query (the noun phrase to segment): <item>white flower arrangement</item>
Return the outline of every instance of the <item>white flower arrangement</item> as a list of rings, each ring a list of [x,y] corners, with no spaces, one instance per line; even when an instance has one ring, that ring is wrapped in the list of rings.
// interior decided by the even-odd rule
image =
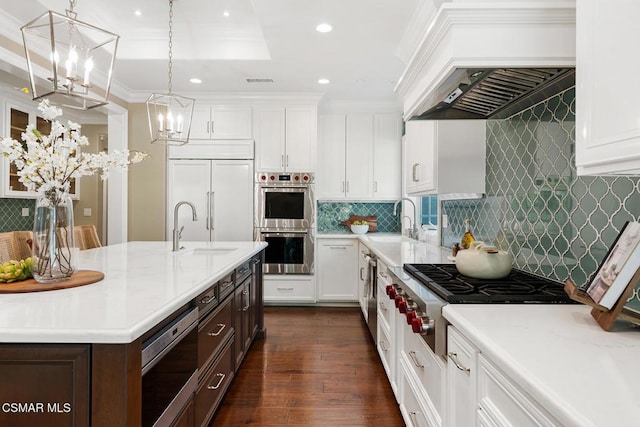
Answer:
[[[87,137],[80,134],[81,125],[69,121],[66,127],[54,118],[62,115],[61,109],[51,106],[46,99],[41,101],[38,107],[44,119],[52,123],[50,135],[44,135],[36,129],[34,125],[29,125],[21,135],[22,143],[10,138],[0,138],[0,152],[17,166],[19,181],[23,183],[28,190],[48,194],[54,190],[58,198],[67,195],[70,189],[70,181],[99,172],[103,180],[107,179],[110,168],[126,169],[129,164],[139,163],[147,157],[147,153],[126,150],[122,151],[115,150],[110,153],[83,153],[80,148],[90,145]]]

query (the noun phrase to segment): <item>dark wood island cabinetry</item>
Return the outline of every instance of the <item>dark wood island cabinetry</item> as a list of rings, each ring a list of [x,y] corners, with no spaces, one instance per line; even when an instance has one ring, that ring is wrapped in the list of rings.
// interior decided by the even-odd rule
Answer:
[[[125,426],[142,427],[153,425],[144,406],[149,407],[146,382],[143,372],[144,363],[141,354],[149,334],[156,333],[155,329],[168,329],[162,323],[130,343],[99,344],[95,343],[78,344],[72,343],[8,343],[0,344],[0,425],[16,427],[40,425],[50,427],[84,426],[101,427]],[[264,334],[262,294],[262,273],[263,251],[252,256],[169,317],[178,317],[181,310],[198,308],[198,317],[191,332],[185,335],[181,351],[192,353],[194,362],[193,389],[170,417],[164,417],[163,424],[173,427],[206,427],[212,419],[253,339]],[[161,357],[175,358],[167,363],[168,368],[162,367],[167,382],[172,382],[171,369],[186,369],[179,357],[171,356],[172,349]]]

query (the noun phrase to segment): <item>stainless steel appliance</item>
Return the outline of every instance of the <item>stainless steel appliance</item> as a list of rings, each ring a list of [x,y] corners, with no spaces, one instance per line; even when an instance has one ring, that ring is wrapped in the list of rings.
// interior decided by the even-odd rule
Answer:
[[[313,174],[304,172],[292,173],[280,173],[258,172],[256,176],[256,182],[254,228],[254,240],[268,242],[265,252],[264,274],[312,274],[314,265],[314,243],[313,230],[314,216],[313,183],[314,179]]]
[[[197,333],[198,307],[187,305],[164,321],[142,337],[142,427],[152,426],[156,427],[172,425],[194,394],[197,387],[198,379],[197,371],[198,367],[197,354],[194,350],[197,346]]]
[[[308,229],[296,230],[298,229],[256,229],[256,240],[267,242],[268,246],[265,250],[265,262],[263,270],[265,274],[312,274],[314,265],[314,244],[312,230]]]
[[[313,201],[313,173],[269,173],[261,172],[256,174],[256,184],[255,217],[254,228],[284,229],[309,229],[313,227],[314,210]]]
[[[367,314],[365,317],[368,327],[374,341],[375,343],[377,339],[377,257],[373,254],[361,254],[367,262],[366,285],[364,291],[365,293],[364,298],[366,302],[366,308]]]
[[[558,303],[574,303],[564,291],[562,284],[514,268],[506,278],[489,280],[475,279],[460,275],[454,264],[405,264],[403,268],[393,267],[389,269],[392,274],[392,285],[387,286],[386,292],[390,299],[394,300],[396,308],[406,316],[407,323],[412,326],[413,331],[421,335],[435,354],[442,356],[446,355],[446,335],[447,323],[441,313],[443,305],[453,303],[488,303],[493,304],[516,303],[520,304],[531,303],[541,304]]]

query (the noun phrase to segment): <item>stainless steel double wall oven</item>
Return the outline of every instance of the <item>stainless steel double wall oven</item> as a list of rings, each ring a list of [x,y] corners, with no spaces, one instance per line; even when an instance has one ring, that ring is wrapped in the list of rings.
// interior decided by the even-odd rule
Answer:
[[[265,251],[265,259],[264,270],[266,274],[313,274],[314,246],[313,225],[314,221],[313,174],[301,172],[291,173],[257,172],[256,177],[256,188],[254,224],[254,236],[255,240],[268,242],[268,246]]]

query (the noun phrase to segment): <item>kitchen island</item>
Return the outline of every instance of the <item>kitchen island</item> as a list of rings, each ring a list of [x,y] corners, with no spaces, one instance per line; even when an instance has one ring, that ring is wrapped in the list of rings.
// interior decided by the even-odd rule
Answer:
[[[181,242],[187,249],[171,252],[171,242],[132,242],[79,252],[79,269],[101,271],[106,278],[94,284],[56,291],[0,295],[0,365],[3,381],[0,409],[0,425],[145,426],[142,411],[142,349],[155,327],[189,309],[197,317],[200,300],[215,301],[224,296],[235,312],[250,313],[256,328],[247,332],[249,345],[254,336],[263,332],[260,255],[266,244],[257,242]],[[209,373],[214,357],[201,361],[196,330],[192,339],[185,340],[189,353],[197,357],[201,367],[205,364]],[[260,290],[234,281],[243,267],[254,271]],[[234,348],[232,327],[228,327],[224,334],[227,340],[219,346]],[[205,329],[210,316],[218,315],[217,309],[201,320],[197,329]],[[229,291],[222,292],[222,282],[234,284]],[[34,372],[34,378],[20,378],[26,373]],[[247,262],[256,259],[257,271]],[[240,329],[240,319],[234,325]],[[235,316],[229,307],[229,316]]]

